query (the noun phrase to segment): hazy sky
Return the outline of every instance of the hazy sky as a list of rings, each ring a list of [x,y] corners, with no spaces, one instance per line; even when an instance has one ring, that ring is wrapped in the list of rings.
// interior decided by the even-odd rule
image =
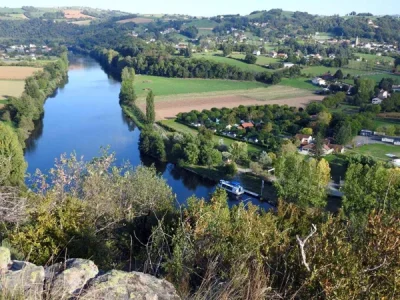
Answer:
[[[14,0],[6,2],[2,5],[6,4],[13,7],[28,6],[46,7],[63,6],[86,6],[107,9],[121,10],[134,13],[176,13],[203,16],[212,16],[220,14],[239,13],[243,15],[247,14],[255,10],[268,10],[274,8],[281,8],[285,10],[296,11],[306,11],[312,14],[320,14],[327,15],[338,14],[343,15],[352,11],[361,12],[370,12],[377,15],[386,14],[400,14],[400,0],[337,0],[333,1],[327,0],[282,0],[278,1],[258,0],[185,0],[117,0],[112,1],[107,0]]]

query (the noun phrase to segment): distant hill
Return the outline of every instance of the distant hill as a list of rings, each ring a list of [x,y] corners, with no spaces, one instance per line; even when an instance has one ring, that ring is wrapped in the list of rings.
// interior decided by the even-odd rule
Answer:
[[[95,19],[104,20],[114,18],[119,18],[130,15],[129,13],[120,11],[97,9],[86,7],[57,7],[47,8],[28,6],[24,6],[21,8],[10,8],[6,7],[0,8],[0,20],[14,20],[35,19],[39,19],[61,21],[67,21],[72,23],[76,22],[79,24],[85,24],[84,20],[88,24],[92,20],[97,20]]]

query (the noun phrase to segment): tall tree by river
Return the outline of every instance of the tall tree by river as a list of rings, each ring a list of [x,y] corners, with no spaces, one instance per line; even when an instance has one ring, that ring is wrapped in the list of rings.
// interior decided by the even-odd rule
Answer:
[[[150,90],[147,96],[146,101],[146,115],[147,121],[149,124],[153,124],[155,121],[155,113],[154,98],[154,94],[152,90]]]

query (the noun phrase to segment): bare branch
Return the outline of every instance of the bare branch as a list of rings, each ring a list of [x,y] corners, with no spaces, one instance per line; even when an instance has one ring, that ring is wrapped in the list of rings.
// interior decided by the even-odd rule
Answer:
[[[0,187],[0,222],[4,222],[17,223],[25,219],[26,215],[26,199],[19,196],[18,189],[10,187]]]
[[[381,262],[383,263],[373,268],[370,268],[363,270],[364,273],[369,272],[371,272],[379,269],[387,264],[387,258],[386,255],[383,262]]]
[[[316,233],[317,229],[316,225],[312,224],[312,228],[310,234],[303,240],[300,239],[298,235],[296,235],[296,238],[299,244],[301,252],[302,257],[302,261],[307,270],[310,271],[310,268],[308,262],[307,264],[305,249],[304,251],[304,247],[309,238],[310,238]]]

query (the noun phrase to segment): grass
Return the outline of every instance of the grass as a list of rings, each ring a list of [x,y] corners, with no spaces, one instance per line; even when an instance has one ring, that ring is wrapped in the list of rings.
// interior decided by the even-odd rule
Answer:
[[[23,93],[25,85],[25,81],[21,80],[0,80],[0,100],[3,100],[11,96],[15,97],[19,97]]]
[[[361,57],[361,58],[365,58],[367,60],[373,60],[377,61],[394,62],[394,58],[389,56],[379,56],[372,54],[359,53],[355,53],[355,55]]]
[[[280,59],[276,59],[271,57],[262,56],[258,56],[257,58],[256,65],[263,66],[270,65],[270,64],[282,62]],[[235,59],[239,59],[244,60],[245,58],[245,54],[233,54],[229,56]],[[269,69],[267,69],[263,71],[272,71]]]
[[[156,96],[163,96],[183,94],[201,93],[206,92],[223,91],[248,90],[267,87],[262,83],[250,81],[241,81],[221,80],[191,79],[171,78],[151,76],[142,75],[140,76],[136,76],[135,83],[136,92],[139,97],[147,95],[147,89],[152,89]]]
[[[227,57],[223,57],[221,54],[217,53],[199,53],[192,56],[195,58],[201,58],[221,63],[225,63],[229,65],[238,67],[244,71],[255,72],[262,72],[271,71],[267,69],[256,64],[248,64],[244,62],[237,59]]]
[[[194,20],[185,24],[188,26],[195,26],[198,28],[213,28],[217,26],[219,24],[216,22],[211,20],[205,19],[197,19],[199,20]]]
[[[328,73],[329,70],[332,75],[339,69],[339,68],[331,68],[323,66],[314,66],[310,67],[307,67],[302,70],[302,73],[311,74],[314,76],[322,75],[323,74]],[[344,75],[350,74],[350,75],[354,76],[364,74],[369,72],[366,71],[357,70],[345,68],[340,68],[341,69]]]
[[[383,126],[396,125],[400,125],[400,119],[381,118],[380,118],[378,118],[374,120],[376,127]]]
[[[312,84],[310,79],[302,77],[298,78],[283,78],[281,82],[280,81],[280,85],[292,87],[302,89],[313,91],[321,89],[321,88],[316,86]]]
[[[172,119],[168,120],[164,120],[159,122],[164,125],[165,125],[170,128],[174,129],[175,131],[183,133],[190,134],[194,136],[198,134],[197,130],[183,124],[179,123]],[[232,143],[236,141],[236,140],[227,137],[223,137],[215,135],[213,137],[214,142],[218,143],[222,140],[225,145],[229,147]],[[248,143],[248,150],[249,154],[253,153],[257,153],[263,150],[263,147]]]
[[[400,157],[400,146],[389,145],[383,144],[369,144],[371,145],[366,145],[350,150],[346,151],[349,153],[357,153],[373,157],[374,158],[387,161],[390,159],[386,156],[386,154],[392,154],[397,156]]]

